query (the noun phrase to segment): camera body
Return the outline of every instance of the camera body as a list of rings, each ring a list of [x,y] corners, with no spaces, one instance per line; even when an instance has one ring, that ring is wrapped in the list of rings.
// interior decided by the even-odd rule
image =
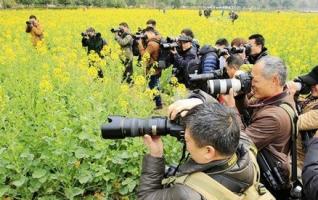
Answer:
[[[103,139],[123,139],[127,137],[137,137],[142,136],[146,134],[153,135],[160,135],[158,136],[170,135],[177,138],[178,140],[183,139],[184,135],[185,129],[180,120],[174,121],[168,120],[167,117],[154,117],[146,119],[136,118],[129,118],[121,116],[109,116],[107,120],[108,123],[101,126],[101,131]]]
[[[110,30],[112,33],[116,33],[120,34],[124,33],[124,30],[121,28],[113,28]]]
[[[217,54],[219,57],[227,55],[232,55],[236,54],[245,53],[247,57],[248,56],[251,54],[251,46],[250,44],[246,44],[241,47],[226,47],[222,49],[219,49],[217,53]]]
[[[26,22],[26,32],[29,33],[30,33],[33,27],[33,21],[29,20],[27,21]]]

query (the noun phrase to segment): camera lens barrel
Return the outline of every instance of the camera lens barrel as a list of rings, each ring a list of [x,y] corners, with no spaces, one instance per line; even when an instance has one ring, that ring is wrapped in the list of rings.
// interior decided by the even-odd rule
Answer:
[[[237,79],[219,79],[215,80],[209,80],[208,83],[208,87],[209,89],[211,94],[227,94],[232,87],[234,92],[238,92],[241,90],[242,86],[241,81]]]
[[[122,139],[128,137],[135,137],[142,136],[146,134],[153,135],[165,135],[170,134],[170,135],[178,138],[182,136],[184,132],[184,128],[177,124],[172,122],[165,117],[154,117],[147,119],[134,118],[130,118],[119,116],[108,116],[108,123],[101,126],[102,137],[105,139]]]

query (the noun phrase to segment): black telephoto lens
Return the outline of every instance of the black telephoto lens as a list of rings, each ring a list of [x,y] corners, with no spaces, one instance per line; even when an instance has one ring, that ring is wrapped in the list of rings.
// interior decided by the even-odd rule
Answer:
[[[128,137],[135,137],[142,136],[146,134],[153,135],[165,135],[169,134],[179,139],[183,138],[184,130],[183,126],[177,124],[169,120],[165,117],[153,117],[148,119],[132,118],[128,118],[120,116],[108,116],[108,123],[101,126],[102,137],[105,139],[122,139]]]

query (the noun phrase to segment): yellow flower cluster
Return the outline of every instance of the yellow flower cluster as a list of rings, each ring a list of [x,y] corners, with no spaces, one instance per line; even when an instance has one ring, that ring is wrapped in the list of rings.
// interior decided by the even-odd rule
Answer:
[[[40,91],[44,93],[51,92],[53,91],[53,86],[48,76],[44,76],[41,80],[39,86],[40,87]]]
[[[69,72],[67,72],[63,71],[61,67],[58,67],[54,69],[53,72],[54,77],[56,77],[60,82],[61,80],[62,84],[67,84],[69,82],[70,78],[70,76]]]
[[[146,81],[145,77],[141,75],[138,75],[134,77],[134,82],[136,86],[145,86],[146,82]]]

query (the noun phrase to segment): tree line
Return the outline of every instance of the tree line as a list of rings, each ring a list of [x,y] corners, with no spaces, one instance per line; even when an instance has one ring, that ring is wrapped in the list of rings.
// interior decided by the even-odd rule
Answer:
[[[318,5],[318,0],[0,0],[0,7],[4,9],[6,8],[25,7],[71,7],[82,6],[105,7],[114,7],[118,8],[131,7],[148,7],[164,9],[167,8],[179,8],[186,7],[190,8],[194,7],[198,8],[213,7],[223,7],[238,8],[271,9],[317,9]]]

